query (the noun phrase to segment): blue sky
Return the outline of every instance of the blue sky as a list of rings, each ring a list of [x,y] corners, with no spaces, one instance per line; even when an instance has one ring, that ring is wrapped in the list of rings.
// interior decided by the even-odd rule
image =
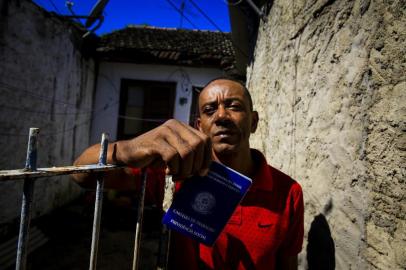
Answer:
[[[130,24],[143,24],[160,27],[195,29],[210,30],[217,30],[217,28],[208,20],[202,14],[193,4],[197,5],[223,32],[230,32],[230,27],[226,0],[110,0],[107,5],[104,13],[105,17],[103,25],[95,32],[101,34],[106,33],[123,28]],[[65,15],[71,15],[65,4],[67,0],[34,0],[34,2],[48,10]],[[98,0],[71,0],[75,14],[80,15],[88,15],[93,6]],[[184,14],[191,22],[184,18],[181,19],[181,15],[168,3],[171,2],[179,9],[184,1]]]

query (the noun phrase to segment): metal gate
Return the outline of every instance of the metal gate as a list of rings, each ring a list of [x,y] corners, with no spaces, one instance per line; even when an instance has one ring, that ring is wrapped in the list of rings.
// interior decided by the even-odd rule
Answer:
[[[103,172],[120,169],[122,169],[122,166],[112,165],[107,165],[108,134],[102,133],[101,145],[98,164],[43,168],[37,168],[37,143],[39,132],[39,128],[30,128],[28,141],[26,161],[24,169],[10,170],[4,170],[0,171],[0,181],[6,181],[23,180],[23,188],[20,226],[18,240],[16,262],[16,270],[22,270],[26,269],[26,264],[28,244],[30,229],[30,224],[32,209],[31,209],[33,198],[34,185],[36,178],[81,173],[100,172],[97,180],[94,210],[92,235],[89,270],[96,269],[100,228],[102,207],[104,181],[103,176]],[[138,269],[139,263],[139,254],[141,239],[145,190],[147,178],[146,170],[142,170],[142,177],[141,192],[139,197],[137,222],[136,224],[133,263],[132,270]],[[162,245],[163,247],[159,252],[158,264],[157,269],[165,269],[166,267],[170,235],[167,229],[163,228],[163,239],[166,239],[166,243]],[[173,186],[171,177],[169,175],[166,180],[164,206],[167,205],[173,194]]]

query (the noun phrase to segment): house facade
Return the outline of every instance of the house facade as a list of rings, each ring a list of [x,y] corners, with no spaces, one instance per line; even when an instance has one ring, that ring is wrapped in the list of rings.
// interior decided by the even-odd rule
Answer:
[[[226,74],[235,73],[233,49],[229,34],[217,32],[160,28],[141,26],[130,26],[101,37],[97,50],[97,55],[99,62],[94,105],[97,109],[92,122],[91,141],[97,143],[102,132],[108,132],[112,139],[122,139],[134,137],[162,123],[167,119],[174,118],[184,122],[192,124],[195,113],[196,99],[201,88],[212,79]]]

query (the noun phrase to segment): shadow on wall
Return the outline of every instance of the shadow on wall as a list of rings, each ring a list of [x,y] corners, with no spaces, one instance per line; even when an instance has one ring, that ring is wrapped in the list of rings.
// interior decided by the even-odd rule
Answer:
[[[330,200],[325,207],[323,212],[316,216],[312,222],[310,228],[308,235],[307,254],[307,264],[309,270],[330,270],[335,269],[335,246],[334,241],[331,235],[330,228],[325,216],[332,210],[333,206],[331,199]]]

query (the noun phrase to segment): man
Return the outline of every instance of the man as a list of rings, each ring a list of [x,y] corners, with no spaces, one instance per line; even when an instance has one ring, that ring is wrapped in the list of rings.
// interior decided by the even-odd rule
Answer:
[[[301,249],[303,237],[303,203],[302,192],[299,184],[286,175],[269,166],[261,153],[250,148],[249,143],[250,134],[256,131],[259,116],[253,109],[252,102],[249,92],[242,83],[229,78],[220,78],[212,81],[203,89],[199,97],[199,117],[197,121],[197,130],[176,120],[171,120],[156,128],[134,139],[109,144],[108,163],[123,164],[138,168],[154,165],[166,168],[166,173],[181,179],[194,174],[206,175],[210,160],[216,160],[253,179],[253,183],[249,191],[235,211],[213,247],[208,247],[176,234],[171,254],[170,252],[172,269],[297,269],[297,255]],[[106,176],[105,185],[112,188],[136,189],[132,168],[111,172]],[[75,161],[75,165],[97,163],[99,146],[95,145],[89,148]],[[94,176],[81,174],[74,177],[80,185],[94,185]]]

